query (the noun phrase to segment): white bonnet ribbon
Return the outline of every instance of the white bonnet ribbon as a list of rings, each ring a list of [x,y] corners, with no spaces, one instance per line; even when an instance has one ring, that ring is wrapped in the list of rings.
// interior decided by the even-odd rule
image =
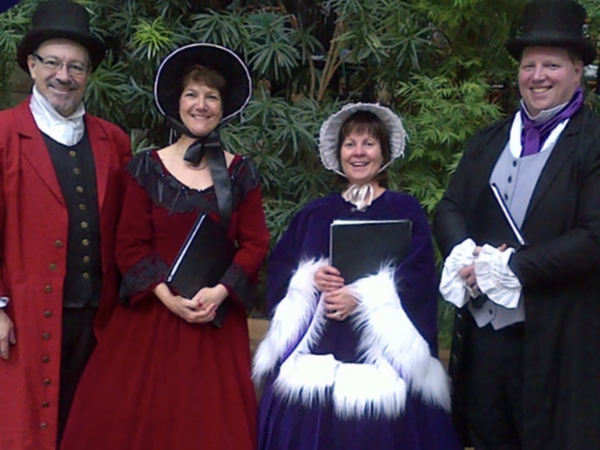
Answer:
[[[356,185],[353,184],[342,194],[343,198],[347,201],[355,205],[359,211],[363,211],[369,206],[370,206],[374,198],[374,190],[372,184]]]

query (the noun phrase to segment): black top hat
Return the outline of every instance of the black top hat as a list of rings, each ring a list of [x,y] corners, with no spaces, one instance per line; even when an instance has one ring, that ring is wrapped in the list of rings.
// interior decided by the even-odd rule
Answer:
[[[182,89],[182,77],[186,70],[192,66],[198,64],[214,69],[225,79],[226,85],[222,93],[223,103],[223,116],[221,123],[225,122],[242,111],[250,99],[252,92],[252,83],[250,73],[243,61],[232,51],[227,48],[218,45],[205,43],[195,43],[180,48],[174,51],[165,58],[158,69],[154,86],[154,98],[160,113],[179,123],[179,100]]]
[[[523,21],[523,31],[520,37],[507,40],[506,49],[515,59],[520,60],[524,47],[533,46],[558,47],[573,51],[581,58],[584,64],[590,64],[596,56],[596,49],[592,41],[583,36],[583,28],[586,18],[586,12],[583,6],[571,0],[533,0],[525,6]]]
[[[105,54],[105,48],[104,43],[90,32],[89,23],[89,15],[84,6],[69,0],[49,0],[41,3],[33,15],[31,28],[24,37],[17,50],[17,62],[24,71],[28,72],[27,59],[43,42],[52,39],[67,39],[75,42],[86,48],[89,54],[93,71],[102,61]]]

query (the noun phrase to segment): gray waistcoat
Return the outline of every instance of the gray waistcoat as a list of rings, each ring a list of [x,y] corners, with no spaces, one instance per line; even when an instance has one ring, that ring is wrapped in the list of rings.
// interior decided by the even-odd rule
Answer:
[[[515,158],[512,154],[507,143],[492,172],[489,182],[497,185],[509,210],[517,225],[521,227],[535,186],[553,148],[522,158]],[[481,308],[476,308],[469,302],[469,310],[480,328],[491,322],[494,329],[499,329],[525,320],[525,314],[523,300],[519,301],[519,305],[514,309],[509,309],[498,305],[487,299]]]

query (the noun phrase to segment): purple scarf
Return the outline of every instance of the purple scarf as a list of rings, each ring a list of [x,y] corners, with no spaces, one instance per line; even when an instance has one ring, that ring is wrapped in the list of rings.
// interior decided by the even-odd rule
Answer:
[[[521,136],[522,150],[521,157],[527,156],[538,153],[551,132],[559,123],[566,119],[571,117],[579,110],[583,103],[583,91],[581,87],[578,87],[568,104],[558,113],[549,120],[545,122],[537,124],[529,118],[523,107],[523,101],[520,107],[522,120],[524,125]]]

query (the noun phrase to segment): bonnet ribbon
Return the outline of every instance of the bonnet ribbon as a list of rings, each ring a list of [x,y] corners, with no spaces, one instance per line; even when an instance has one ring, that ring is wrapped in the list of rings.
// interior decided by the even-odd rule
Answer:
[[[222,149],[220,137],[218,130],[216,129],[204,137],[199,137],[191,134],[187,128],[177,121],[167,116],[170,125],[180,132],[196,139],[188,148],[185,153],[183,159],[192,164],[197,166],[206,154],[210,170],[213,180],[216,199],[223,227],[227,230],[230,222],[232,210],[232,198],[231,183],[224,153]]]

